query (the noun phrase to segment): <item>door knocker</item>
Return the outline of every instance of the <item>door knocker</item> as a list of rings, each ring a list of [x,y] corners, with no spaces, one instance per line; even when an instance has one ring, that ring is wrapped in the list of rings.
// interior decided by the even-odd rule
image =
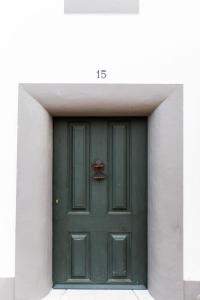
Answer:
[[[96,160],[92,165],[92,169],[93,169],[95,173],[92,178],[97,181],[101,181],[105,179],[106,177],[107,176],[103,173],[105,166],[105,164],[100,160]]]

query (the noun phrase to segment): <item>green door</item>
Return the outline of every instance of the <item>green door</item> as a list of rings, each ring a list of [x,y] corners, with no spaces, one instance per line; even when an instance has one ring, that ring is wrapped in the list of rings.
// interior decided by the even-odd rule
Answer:
[[[144,289],[147,285],[147,122],[146,118],[54,118],[53,201],[53,278],[54,288],[92,288],[115,289]]]

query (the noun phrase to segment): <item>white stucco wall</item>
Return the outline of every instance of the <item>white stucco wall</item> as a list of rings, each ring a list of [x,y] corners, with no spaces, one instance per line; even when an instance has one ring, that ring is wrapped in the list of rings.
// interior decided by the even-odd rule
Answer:
[[[0,2],[0,67],[0,86],[1,104],[0,133],[1,138],[0,157],[0,195],[0,277],[11,277],[15,275],[14,263],[15,241],[15,221],[17,134],[17,112],[18,82],[103,82],[96,79],[96,71],[100,68],[106,68],[108,72],[107,82],[154,83],[184,83],[184,174],[184,279],[189,280],[200,280],[200,244],[199,235],[200,221],[199,217],[200,205],[199,173],[200,165],[200,145],[199,141],[200,123],[199,113],[200,107],[199,73],[200,65],[200,41],[199,30],[200,24],[199,13],[200,5],[199,0],[171,0],[167,1],[153,0],[140,0],[140,14],[133,16],[69,16],[63,14],[63,0],[22,0],[16,1],[12,0]]]

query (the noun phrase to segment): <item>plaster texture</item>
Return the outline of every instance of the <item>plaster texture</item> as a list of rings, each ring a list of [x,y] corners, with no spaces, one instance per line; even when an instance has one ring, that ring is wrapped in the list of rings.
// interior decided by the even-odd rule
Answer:
[[[183,250],[182,243],[182,209],[183,205],[182,192],[182,85],[137,85],[131,84],[127,85],[109,84],[43,84],[26,84],[20,85],[19,96],[18,162],[17,199],[16,256],[16,277],[15,300],[38,300],[44,297],[52,288],[51,274],[52,258],[52,209],[52,120],[50,115],[88,116],[132,116],[145,115],[149,116],[149,136],[148,143],[149,169],[148,173],[149,179],[149,212],[148,216],[149,230],[148,244],[149,252],[148,290],[155,300],[183,300],[183,278],[182,267],[183,263],[182,254]]]
[[[52,203],[51,204],[52,191],[52,123],[48,112],[35,100],[20,87],[19,123],[18,124],[18,151],[17,180],[17,203],[16,212],[17,216],[16,223],[16,231],[17,235],[16,244],[15,300],[38,300],[48,292],[51,286],[52,278],[51,260],[52,252],[52,232],[51,225]]]
[[[64,9],[65,13],[138,13],[139,11],[139,0],[65,0],[64,5]]]
[[[14,298],[14,278],[0,278],[0,299],[5,300],[13,300]]]
[[[185,300],[200,300],[200,282],[198,281],[185,281],[184,286]]]
[[[148,285],[149,289],[156,299],[169,300],[183,300],[183,217],[183,169],[182,165],[183,157],[183,134],[182,130],[183,126],[182,97],[182,89],[177,89],[174,93],[167,98],[150,116],[148,129],[149,133],[148,166],[148,235],[148,268],[149,272],[148,277]]]
[[[177,89],[177,85],[162,84],[158,85],[150,84],[73,84],[26,84],[22,87],[34,98],[53,116],[133,116],[148,115],[156,109],[173,91]]]

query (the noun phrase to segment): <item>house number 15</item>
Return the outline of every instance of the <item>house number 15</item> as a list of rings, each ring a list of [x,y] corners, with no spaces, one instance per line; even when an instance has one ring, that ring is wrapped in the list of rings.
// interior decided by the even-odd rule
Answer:
[[[105,79],[107,76],[107,71],[105,70],[99,70],[95,73],[97,73],[97,79]]]

